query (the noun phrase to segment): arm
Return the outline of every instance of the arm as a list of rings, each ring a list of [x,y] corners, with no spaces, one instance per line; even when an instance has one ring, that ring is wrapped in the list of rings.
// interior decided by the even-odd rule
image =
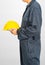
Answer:
[[[42,21],[41,12],[41,10],[37,8],[34,8],[31,15],[32,15],[31,20],[30,22],[30,15],[29,18],[29,25],[30,26],[26,27],[26,34],[29,36],[33,36],[39,33],[40,33]],[[31,22],[31,26],[30,24]]]
[[[21,28],[17,30],[18,35],[18,39],[21,39],[19,40],[27,38],[36,34],[40,32],[41,26],[41,21],[42,23],[41,16],[41,10],[37,8],[34,8],[31,14],[30,16],[29,14],[29,23],[28,21],[29,25],[29,26],[25,28],[27,29],[25,29],[21,27]],[[30,17],[31,15],[31,19],[30,21]],[[31,26],[30,24],[31,22]]]

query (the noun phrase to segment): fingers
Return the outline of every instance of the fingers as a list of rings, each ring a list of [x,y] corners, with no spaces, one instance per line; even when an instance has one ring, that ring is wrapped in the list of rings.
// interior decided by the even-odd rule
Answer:
[[[13,31],[15,29],[11,29],[8,31]]]
[[[13,34],[13,29],[8,30]]]
[[[11,29],[9,30],[13,35],[17,35],[17,30],[15,29]]]

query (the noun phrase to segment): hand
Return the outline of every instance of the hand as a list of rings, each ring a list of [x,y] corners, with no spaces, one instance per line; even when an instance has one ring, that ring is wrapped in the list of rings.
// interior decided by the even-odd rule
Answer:
[[[14,28],[9,30],[13,35],[17,35],[17,29]]]

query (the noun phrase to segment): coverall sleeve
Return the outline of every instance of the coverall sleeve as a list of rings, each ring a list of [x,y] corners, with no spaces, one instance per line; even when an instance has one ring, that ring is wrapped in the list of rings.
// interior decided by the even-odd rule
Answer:
[[[23,39],[27,38],[31,36],[33,36],[38,33],[40,32],[41,26],[41,10],[37,9],[39,8],[34,8],[32,12],[31,11],[31,15],[29,15],[29,22],[28,20],[29,26],[26,27],[26,29],[22,28],[21,28],[17,31],[18,33],[18,37],[20,40]],[[31,20],[30,18],[31,16]]]
[[[31,21],[30,19],[30,15],[29,18],[29,25],[30,26],[26,27],[26,34],[29,36],[34,36],[39,33],[40,33],[42,21],[41,13],[41,9],[37,8],[34,8],[31,15]]]

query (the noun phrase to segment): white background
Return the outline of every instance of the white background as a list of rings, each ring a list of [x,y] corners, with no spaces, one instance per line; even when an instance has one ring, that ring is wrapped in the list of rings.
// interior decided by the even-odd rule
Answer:
[[[25,3],[21,0],[0,0],[0,65],[20,65],[20,52],[19,45],[20,47],[19,42],[19,41],[17,37],[17,36],[12,35],[9,31],[2,31],[2,29],[5,23],[9,20],[14,20],[18,22],[20,26],[21,24],[22,16],[24,11],[27,4]],[[42,23],[41,36],[41,58],[40,58],[41,60],[41,64],[39,65],[45,65],[45,0],[41,0],[37,1],[39,2],[42,8]]]

